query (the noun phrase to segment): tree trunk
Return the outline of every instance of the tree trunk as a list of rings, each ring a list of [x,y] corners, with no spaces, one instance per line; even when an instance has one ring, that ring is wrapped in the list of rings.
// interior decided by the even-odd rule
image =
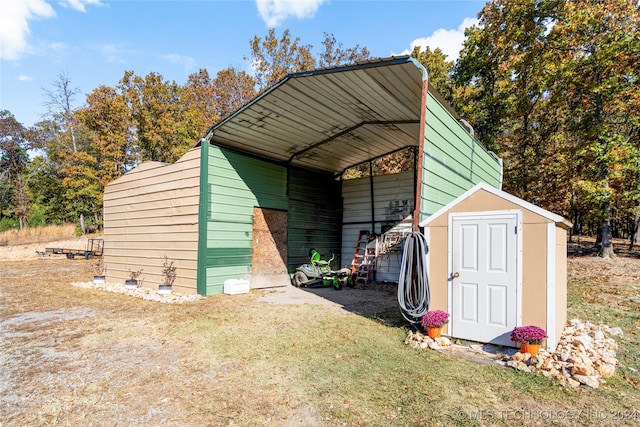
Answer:
[[[640,215],[639,211],[640,209],[640,201],[635,201],[635,211],[633,220],[631,222],[631,226],[629,232],[629,236],[630,242],[629,251],[633,250],[634,245],[638,240],[639,235]],[[640,190],[640,177],[636,177],[636,190]],[[640,157],[636,161],[636,167],[640,170]]]
[[[601,242],[600,255],[603,258],[610,258],[616,256],[613,248],[612,237],[611,225],[609,219],[603,220],[599,228],[598,239]]]
[[[81,213],[80,216],[80,225],[82,234],[84,235],[86,234],[86,230],[84,214]]]
[[[633,250],[634,245],[638,240],[640,228],[640,216],[636,210],[634,217],[631,221],[631,224],[629,232],[629,238],[630,242],[629,251]]]

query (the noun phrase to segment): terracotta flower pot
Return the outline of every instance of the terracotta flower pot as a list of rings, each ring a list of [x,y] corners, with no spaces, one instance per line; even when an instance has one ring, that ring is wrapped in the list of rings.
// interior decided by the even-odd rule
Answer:
[[[537,355],[539,352],[539,344],[533,344],[521,343],[521,353],[528,353],[533,356],[533,355]]]
[[[427,333],[430,338],[434,339],[440,337],[441,337],[441,327],[427,327]]]

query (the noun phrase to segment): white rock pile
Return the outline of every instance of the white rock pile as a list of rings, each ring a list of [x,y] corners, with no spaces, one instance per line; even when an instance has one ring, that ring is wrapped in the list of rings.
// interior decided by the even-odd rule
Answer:
[[[522,371],[531,372],[540,372],[546,376],[556,378],[564,385],[572,387],[584,386],[590,388],[598,388],[604,379],[612,377],[618,364],[616,357],[618,346],[615,340],[606,335],[622,336],[623,332],[619,327],[612,328],[605,325],[595,325],[589,322],[583,322],[577,319],[570,320],[564,330],[555,352],[551,353],[541,349],[539,354],[533,356],[528,353],[516,352],[510,355],[499,352],[488,356],[494,359],[496,363]],[[409,332],[406,342],[416,348],[429,348],[435,350],[440,350],[452,345],[450,340],[444,337],[433,340],[420,332]],[[468,347],[470,351],[478,351],[478,345],[472,345]]]
[[[440,350],[444,348],[452,346],[451,340],[446,337],[440,337],[433,339],[429,337],[429,336],[418,331],[415,332],[409,331],[407,339],[405,341],[406,344],[411,344],[415,348],[420,348],[424,349],[428,348],[434,350]]]
[[[196,301],[204,298],[200,295],[196,294],[190,295],[186,295],[173,292],[167,295],[161,295],[154,289],[143,287],[139,287],[132,289],[126,288],[124,284],[112,283],[77,282],[76,283],[72,283],[72,285],[84,288],[89,288],[128,295],[135,297],[162,303],[179,304]]]

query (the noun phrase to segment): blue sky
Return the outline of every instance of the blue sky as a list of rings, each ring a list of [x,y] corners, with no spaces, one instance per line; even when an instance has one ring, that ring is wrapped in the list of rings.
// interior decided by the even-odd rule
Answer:
[[[324,32],[332,33],[344,47],[366,46],[374,57],[385,57],[408,53],[414,45],[439,47],[454,60],[462,44],[464,28],[471,24],[485,4],[485,0],[461,1],[410,0],[406,1],[284,0],[30,0],[0,0],[0,110],[9,110],[24,126],[32,126],[46,112],[44,90],[52,88],[52,82],[63,72],[81,92],[75,101],[75,108],[83,105],[85,95],[101,85],[115,86],[128,69],[141,76],[158,71],[165,79],[184,84],[190,74],[206,67],[211,76],[230,66],[251,72],[246,58],[249,54],[249,40],[255,36],[263,37],[273,27],[279,36],[286,28],[304,44],[313,44],[315,54],[320,51]]]

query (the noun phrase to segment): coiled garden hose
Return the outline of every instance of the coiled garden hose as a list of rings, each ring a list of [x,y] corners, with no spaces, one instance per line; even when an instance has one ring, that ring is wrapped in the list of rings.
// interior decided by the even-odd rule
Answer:
[[[398,285],[398,300],[402,314],[405,319],[413,324],[419,323],[421,319],[428,311],[430,302],[430,292],[428,278],[427,263],[426,256],[428,252],[428,247],[425,236],[421,233],[417,232],[413,232],[406,237],[403,248],[403,254],[400,269],[400,273]]]

